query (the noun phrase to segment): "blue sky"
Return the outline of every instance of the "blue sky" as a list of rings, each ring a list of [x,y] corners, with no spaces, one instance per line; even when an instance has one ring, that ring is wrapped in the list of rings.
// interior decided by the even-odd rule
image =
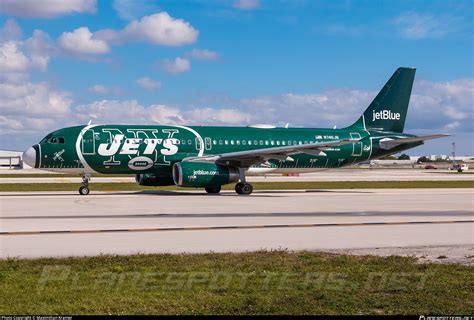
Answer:
[[[99,123],[181,123],[211,125],[244,125],[252,122],[314,127],[345,126],[357,118],[398,66],[413,66],[418,69],[407,124],[407,131],[420,134],[449,133],[454,137],[433,142],[414,150],[412,154],[449,153],[450,143],[456,140],[460,154],[474,154],[473,137],[473,1],[399,1],[211,0],[165,1],[119,0],[111,1],[77,0],[64,1],[41,0],[4,0],[0,6],[0,148],[21,149],[36,142],[46,133],[59,127],[92,121]]]

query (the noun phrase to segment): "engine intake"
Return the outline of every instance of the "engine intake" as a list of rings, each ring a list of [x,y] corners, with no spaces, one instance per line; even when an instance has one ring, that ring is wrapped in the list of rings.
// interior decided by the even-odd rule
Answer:
[[[173,180],[176,185],[186,187],[200,187],[219,186],[235,182],[239,180],[239,172],[237,168],[224,166],[211,163],[176,162],[173,166]]]
[[[171,177],[167,176],[159,176],[152,174],[137,174],[135,177],[136,183],[142,186],[166,186],[173,185],[174,183],[173,179]]]

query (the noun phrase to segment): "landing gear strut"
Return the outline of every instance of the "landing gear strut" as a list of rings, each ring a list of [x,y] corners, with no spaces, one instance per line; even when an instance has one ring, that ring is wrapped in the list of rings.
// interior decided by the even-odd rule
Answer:
[[[253,191],[253,186],[249,183],[246,182],[245,175],[245,169],[243,168],[239,168],[240,182],[237,183],[235,187],[235,190],[237,194],[242,195],[250,195]]]
[[[82,177],[82,183],[80,188],[79,189],[79,194],[84,195],[88,195],[90,192],[89,186],[90,176],[89,174],[83,174]]]

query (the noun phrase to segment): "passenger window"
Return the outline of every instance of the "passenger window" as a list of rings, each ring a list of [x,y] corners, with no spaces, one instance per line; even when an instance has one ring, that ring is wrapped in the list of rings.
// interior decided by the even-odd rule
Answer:
[[[219,140],[219,145],[222,145],[223,143],[223,141],[221,140]]]
[[[236,144],[239,145],[240,145],[240,140],[236,140]]]
[[[242,143],[244,145],[246,145],[247,141],[245,140],[243,140]],[[250,141],[249,140],[249,142],[250,142]]]
[[[225,140],[225,145],[228,145],[228,140]]]

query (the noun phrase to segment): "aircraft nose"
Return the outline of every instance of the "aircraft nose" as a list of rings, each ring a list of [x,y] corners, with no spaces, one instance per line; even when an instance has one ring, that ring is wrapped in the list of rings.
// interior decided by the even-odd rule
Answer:
[[[24,152],[22,158],[24,163],[33,168],[37,167],[38,154],[37,150],[36,145],[29,148],[25,151]]]

